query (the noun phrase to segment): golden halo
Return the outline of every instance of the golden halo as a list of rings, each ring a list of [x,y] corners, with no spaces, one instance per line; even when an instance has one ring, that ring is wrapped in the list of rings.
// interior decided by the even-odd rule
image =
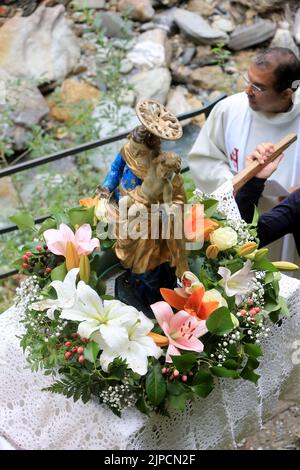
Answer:
[[[153,134],[163,139],[168,140],[177,140],[181,138],[183,133],[181,125],[176,116],[160,103],[154,100],[144,99],[146,100],[139,101],[136,106],[136,112],[139,119],[146,129]]]

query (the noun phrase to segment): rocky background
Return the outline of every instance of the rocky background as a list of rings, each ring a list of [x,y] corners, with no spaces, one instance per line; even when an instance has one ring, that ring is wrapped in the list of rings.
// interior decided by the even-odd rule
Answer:
[[[241,76],[258,50],[273,45],[291,48],[299,57],[300,35],[300,1],[266,0],[111,0],[19,1],[7,0],[0,3],[0,168],[26,159],[38,157],[131,128],[137,123],[134,106],[138,98],[158,99],[177,114],[199,107],[223,93],[231,94],[243,90],[244,84]],[[25,207],[36,217],[65,204],[75,205],[79,196],[88,196],[120,147],[120,143],[86,153],[80,158],[71,157],[0,181],[0,226],[9,225],[8,216]],[[299,406],[281,401],[274,418],[265,424],[261,432],[238,443],[238,449],[299,449]],[[183,156],[186,155],[203,123],[202,116],[185,123],[184,140],[174,149]],[[25,242],[17,235],[15,240],[6,236],[0,242],[1,271],[7,271],[15,250]],[[10,279],[0,284],[0,312],[11,304],[17,279]]]
[[[59,2],[52,0],[5,0],[0,5],[0,165],[5,166],[25,159],[38,157],[132,128],[138,123],[134,110],[135,103],[142,98],[158,99],[177,114],[200,107],[223,93],[231,94],[244,89],[242,76],[258,49],[273,45],[289,47],[299,56],[300,34],[300,13],[299,0],[187,0],[66,0]],[[1,206],[0,225],[7,225],[7,217],[20,207],[28,207],[47,168],[40,168],[12,178],[1,179],[0,190]],[[98,183],[121,145],[117,143],[88,153],[86,157],[93,171],[99,172]],[[183,157],[187,154],[205,118],[201,116],[186,122],[185,138],[175,148]],[[57,162],[50,178],[62,186],[64,176],[82,169],[79,160],[69,158]],[[47,194],[41,207],[47,206],[50,198]],[[89,182],[84,190],[93,187],[94,182]]]

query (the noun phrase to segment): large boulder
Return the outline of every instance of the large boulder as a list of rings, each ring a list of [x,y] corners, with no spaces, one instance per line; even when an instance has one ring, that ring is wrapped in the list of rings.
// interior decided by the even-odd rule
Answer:
[[[274,37],[271,43],[271,47],[281,47],[288,48],[293,51],[298,58],[299,58],[299,49],[295,42],[291,33],[289,30],[289,23],[284,21],[279,23],[279,28],[278,28]]]
[[[172,52],[167,37],[167,33],[161,29],[152,29],[140,35],[138,40],[132,50],[128,53],[127,57],[138,69],[150,69],[169,66]]]
[[[174,17],[175,21],[182,32],[189,38],[193,40],[193,42],[201,44],[208,44],[227,43],[229,38],[227,34],[220,30],[211,27],[208,22],[199,15],[195,13],[188,11],[184,9],[178,8],[175,13]]]
[[[146,99],[153,99],[157,100],[165,105],[171,82],[171,75],[169,69],[165,67],[160,67],[148,71],[144,71],[136,74],[130,78],[129,82],[132,84],[137,95],[137,100]]]
[[[259,44],[273,37],[276,31],[277,25],[272,21],[259,18],[259,19],[250,25],[238,25],[230,36],[230,40],[228,46],[235,51],[247,48],[257,44]]]
[[[78,62],[80,55],[80,47],[77,38],[70,27],[70,23],[65,17],[65,9],[63,5],[58,5],[52,8],[41,6],[30,17],[22,17],[17,15],[7,21],[0,29],[0,66],[16,77],[40,80],[44,82],[51,81],[60,81],[71,72]]]

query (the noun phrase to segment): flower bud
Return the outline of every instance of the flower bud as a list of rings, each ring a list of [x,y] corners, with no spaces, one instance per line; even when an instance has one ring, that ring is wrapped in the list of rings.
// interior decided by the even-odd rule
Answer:
[[[280,270],[281,271],[291,271],[299,269],[299,266],[293,263],[286,261],[275,261],[277,262],[272,262],[273,266]]]
[[[248,242],[244,244],[237,249],[237,253],[239,256],[243,256],[248,255],[252,253],[256,250],[258,246],[257,243],[253,242]]]
[[[80,256],[79,267],[79,275],[81,280],[88,284],[90,277],[90,271],[91,273],[90,265],[90,261],[87,255],[82,255]]]
[[[220,251],[217,245],[213,244],[214,245],[209,245],[206,250],[206,254],[207,258],[212,259],[218,258],[217,257]]]

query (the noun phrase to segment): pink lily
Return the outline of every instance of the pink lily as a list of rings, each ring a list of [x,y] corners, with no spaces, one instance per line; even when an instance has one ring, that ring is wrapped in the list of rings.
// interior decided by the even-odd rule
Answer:
[[[44,237],[49,250],[54,254],[59,255],[66,257],[67,242],[71,242],[74,246],[77,252],[78,256],[90,254],[95,248],[100,249],[100,241],[96,238],[91,238],[92,234],[91,228],[89,224],[84,224],[76,230],[75,235],[70,227],[65,224],[60,224],[59,229],[49,229],[44,232]]]
[[[169,345],[166,354],[166,362],[172,362],[171,355],[180,355],[180,349],[189,351],[202,352],[204,347],[203,343],[198,338],[207,333],[206,322],[190,315],[186,312],[182,310],[174,314],[172,308],[165,302],[161,301],[151,305],[151,307],[159,324],[169,341]]]

